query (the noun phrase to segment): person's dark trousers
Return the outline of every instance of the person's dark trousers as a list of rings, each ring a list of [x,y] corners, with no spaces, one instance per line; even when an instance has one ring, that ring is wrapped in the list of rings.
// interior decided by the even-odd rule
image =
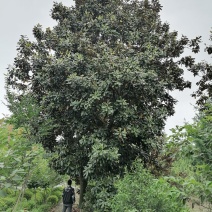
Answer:
[[[61,212],[72,212],[72,205],[63,205],[63,211]]]

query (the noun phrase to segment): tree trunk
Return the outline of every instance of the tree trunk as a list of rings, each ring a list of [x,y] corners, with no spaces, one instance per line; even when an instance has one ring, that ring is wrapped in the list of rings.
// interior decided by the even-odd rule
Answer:
[[[83,170],[81,167],[80,174],[80,193],[79,204],[79,208],[82,209],[82,204],[84,200],[84,195],[86,191],[87,184],[87,180],[84,178],[83,174]]]

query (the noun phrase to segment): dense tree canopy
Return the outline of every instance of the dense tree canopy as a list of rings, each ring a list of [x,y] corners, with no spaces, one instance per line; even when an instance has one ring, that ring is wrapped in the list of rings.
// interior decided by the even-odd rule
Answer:
[[[172,134],[167,141],[166,148],[164,152],[163,159],[169,157],[170,160],[166,160],[164,165],[170,169],[166,172],[167,178],[169,182],[179,188],[183,193],[182,193],[186,198],[183,199],[189,199],[189,202],[192,202],[192,209],[196,205],[203,205],[204,209],[211,210],[212,206],[212,158],[211,153],[212,147],[211,143],[212,139],[212,106],[210,100],[205,105],[198,108],[198,112],[192,124],[186,123],[182,126],[178,127],[174,129]],[[168,164],[168,162],[172,164]]]
[[[203,61],[197,64],[192,64],[189,69],[196,75],[198,73],[199,73],[200,79],[197,83],[198,89],[196,92],[194,92],[193,96],[197,98],[198,96],[198,99],[197,104],[203,106],[204,108],[205,103],[206,103],[211,100],[212,96],[212,83],[211,85],[212,77],[212,65],[209,63],[205,61]],[[209,46],[206,46],[205,50],[210,56],[212,53],[212,45],[207,45]],[[212,32],[211,30],[210,41],[212,41]]]
[[[146,163],[154,162],[154,157],[159,144],[159,137],[163,135],[163,130],[167,117],[174,114],[175,99],[169,94],[171,90],[189,88],[191,83],[183,79],[183,69],[181,65],[190,66],[194,60],[188,56],[181,57],[185,48],[190,48],[194,53],[198,53],[200,37],[190,40],[184,36],[179,39],[177,31],[170,31],[168,23],[161,23],[159,12],[162,8],[158,0],[147,1],[109,0],[108,1],[88,0],[82,4],[78,1],[77,7],[67,7],[59,3],[54,3],[51,15],[57,23],[53,29],[48,28],[43,30],[41,25],[34,26],[33,31],[36,41],[29,41],[27,37],[22,36],[18,44],[18,53],[13,66],[8,69],[7,82],[8,95],[11,109],[15,116],[19,113],[13,108],[14,102],[19,105],[26,94],[33,100],[33,106],[39,111],[34,118],[29,118],[24,121],[31,126],[31,132],[36,136],[37,142],[41,142],[46,149],[57,153],[51,164],[61,173],[67,173],[80,176],[81,184],[87,179],[99,177],[106,174],[121,173],[125,165],[129,166],[134,159],[139,157]],[[48,131],[44,134],[42,127],[48,125]],[[57,135],[62,135],[62,139],[56,141]],[[13,92],[12,88],[19,92]]]

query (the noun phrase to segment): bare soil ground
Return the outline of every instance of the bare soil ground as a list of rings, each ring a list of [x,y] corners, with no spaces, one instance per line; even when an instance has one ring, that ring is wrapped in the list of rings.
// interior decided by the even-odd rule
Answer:
[[[190,210],[190,212],[208,212],[212,211],[212,208],[210,209],[209,210],[210,206],[206,204],[200,205],[194,204],[193,208],[192,206],[192,202],[191,201],[187,203],[188,206]]]
[[[49,212],[62,212],[63,205],[61,201],[55,208],[51,209],[51,211]],[[80,212],[79,207],[78,209],[78,204],[74,204],[72,210],[72,212]]]

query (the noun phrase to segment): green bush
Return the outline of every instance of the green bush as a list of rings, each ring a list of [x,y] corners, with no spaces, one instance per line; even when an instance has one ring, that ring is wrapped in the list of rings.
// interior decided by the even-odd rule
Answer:
[[[63,187],[59,186],[61,187],[56,187],[52,189],[53,194],[55,192],[57,192],[60,193],[58,192],[62,193],[62,192],[64,188],[65,187]]]
[[[5,190],[3,189],[1,189],[0,192],[0,196],[1,198],[7,196],[7,194]]]
[[[37,206],[37,207],[32,209],[32,210],[29,211],[31,212],[42,212],[51,211],[49,210],[53,207],[52,206],[51,204],[43,204],[45,205]]]
[[[115,191],[113,178],[109,177],[104,177],[104,178],[96,180],[90,180],[88,184],[85,196],[85,201],[83,207],[83,209],[87,212],[94,212],[92,211],[98,212],[96,211],[103,212],[101,211],[107,212],[111,212],[110,203],[108,200],[111,196],[115,194]]]
[[[49,211],[50,208],[51,210],[52,205],[50,204],[44,204],[42,205],[37,209],[41,212],[48,211]],[[33,212],[33,211],[32,210],[32,212]]]
[[[21,202],[21,203],[18,208],[21,209],[26,209],[30,211],[37,206],[36,202],[32,199],[30,200]]]
[[[51,195],[53,195],[57,196],[59,202],[62,198],[62,195],[63,187],[55,187],[57,188],[53,188],[51,192]]]
[[[50,194],[51,196],[52,189],[51,188],[48,188],[44,189],[45,194],[49,196]]]
[[[62,197],[62,192],[58,190],[56,190],[52,192],[52,195],[54,195],[58,197],[58,199],[61,199]]]
[[[43,203],[45,199],[43,194],[41,192],[37,191],[35,195],[34,195],[32,199],[37,203],[41,204],[42,203]]]
[[[27,189],[26,189],[24,194],[24,198],[27,198],[25,199],[30,200],[32,198],[33,194],[33,192],[31,190]]]
[[[183,199],[181,198],[181,194],[175,187],[171,187],[165,180],[161,179],[154,179],[152,175],[146,170],[142,166],[139,162],[134,164],[133,172],[127,172],[123,179],[118,180],[116,184],[117,192],[115,196],[110,199],[111,203],[111,207],[113,212],[131,211],[136,212],[142,211],[143,212],[151,211],[164,212],[179,212],[188,211],[183,204]]]
[[[4,203],[5,203],[7,208],[11,208],[15,203],[16,202],[16,198],[12,197],[7,197],[3,198]]]
[[[36,189],[36,192],[40,194],[39,195],[43,197],[43,198],[44,203],[51,194],[52,192],[53,191],[49,188],[45,189],[41,188]]]
[[[44,201],[46,200],[47,196],[45,193],[45,190],[44,189],[40,189],[38,192],[40,196],[41,195]]]
[[[3,199],[4,198],[0,198],[0,206],[1,210],[5,210],[7,206]]]
[[[6,194],[10,196],[14,196],[15,195],[15,191],[13,189],[9,188],[4,188],[3,190]]]
[[[52,204],[53,204],[53,205],[58,203],[58,197],[55,195],[51,195],[47,198],[47,202],[48,202]]]
[[[48,193],[44,190],[46,189],[37,189],[37,193],[38,193],[42,196],[44,201],[46,200],[49,195],[50,194],[46,194]]]

